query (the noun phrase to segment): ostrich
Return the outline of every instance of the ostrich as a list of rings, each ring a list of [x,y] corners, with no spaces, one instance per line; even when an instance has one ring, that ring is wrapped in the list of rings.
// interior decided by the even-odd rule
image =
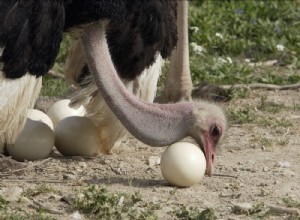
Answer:
[[[175,38],[171,31],[176,30],[176,22],[172,22],[176,16],[176,1],[170,0],[159,1],[155,0],[138,0],[134,1],[118,0],[85,1],[67,0],[40,1],[0,0],[0,43],[4,48],[2,56],[3,68],[0,84],[1,139],[7,142],[13,141],[20,128],[24,126],[26,108],[32,104],[31,100],[35,99],[40,88],[40,76],[44,75],[54,63],[62,37],[63,31],[79,29],[88,66],[98,89],[109,107],[129,132],[138,139],[146,144],[153,146],[165,146],[178,141],[185,137],[190,136],[195,139],[205,154],[207,162],[207,175],[212,174],[217,144],[222,139],[226,128],[226,119],[221,109],[212,104],[201,102],[185,102],[174,104],[155,104],[142,101],[127,91],[119,77],[129,80],[135,78],[148,63],[154,62],[154,56],[148,58],[148,53],[159,51],[164,56],[168,56],[173,47]],[[118,25],[128,21],[128,17],[132,17],[130,25],[124,25],[131,30],[120,30],[133,37],[137,34],[140,36],[140,43],[144,46],[143,50],[133,56],[127,55],[125,61],[120,61],[120,51],[113,49],[120,33],[111,32]],[[132,49],[139,51],[139,47]]]
[[[66,63],[65,76],[69,83],[78,88],[78,90],[72,97],[73,103],[84,105],[87,110],[87,117],[91,118],[97,126],[100,139],[99,151],[106,154],[110,154],[112,149],[116,142],[126,135],[126,130],[116,117],[110,110],[105,101],[99,92],[97,92],[97,88],[89,72],[86,64],[86,60],[83,54],[83,47],[81,42],[77,40],[71,50]],[[189,63],[188,36],[188,1],[178,1],[177,10],[177,14],[178,40],[176,48],[173,49],[171,59],[171,68],[167,76],[165,89],[162,95],[155,100],[158,102],[176,102],[182,100],[186,100],[191,101],[191,97],[192,83],[190,74]],[[145,71],[133,81],[123,81],[128,90],[142,99],[149,102],[153,102],[156,91],[156,87],[159,76],[161,72],[162,57],[158,54],[155,64]],[[93,97],[93,99],[87,100],[87,97]],[[80,87],[80,81],[84,85]]]
[[[39,2],[14,0],[6,1],[0,0],[0,47],[4,46],[2,57],[3,65],[3,71],[0,75],[1,112],[0,119],[0,135],[7,142],[13,142],[22,126],[24,115],[24,110],[32,106],[41,89],[41,75],[45,74],[53,64],[62,38],[63,31],[67,31],[80,38],[84,28],[94,21],[101,19],[108,18],[112,20],[108,33],[108,38],[113,59],[119,74],[125,80],[131,80],[141,73],[144,68],[151,65],[155,59],[155,54],[159,51],[164,58],[169,55],[177,40],[176,27],[173,22],[176,17],[176,2],[170,0],[160,3],[156,0],[148,1],[107,0],[89,1],[84,2],[77,0],[57,0],[49,2],[37,1]],[[162,12],[167,9],[167,13]],[[25,74],[27,72],[32,74]]]

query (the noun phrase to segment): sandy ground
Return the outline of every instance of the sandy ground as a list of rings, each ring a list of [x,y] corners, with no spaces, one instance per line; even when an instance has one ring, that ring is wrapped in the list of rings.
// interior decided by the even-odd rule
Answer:
[[[10,201],[9,210],[25,210],[29,212],[35,212],[36,208],[30,201],[18,203],[22,197],[21,193],[42,183],[50,184],[56,192],[36,195],[32,199],[51,208],[48,214],[55,219],[75,219],[70,217],[74,211],[69,204],[61,200],[62,197],[74,194],[74,190],[92,184],[99,184],[107,186],[108,190],[128,193],[141,192],[143,200],[160,204],[160,208],[156,213],[160,219],[177,219],[174,215],[170,214],[171,209],[182,206],[195,207],[201,211],[207,208],[213,208],[218,219],[258,219],[266,212],[250,213],[254,209],[242,208],[248,205],[256,206],[263,203],[267,207],[277,206],[285,209],[279,213],[275,213],[276,209],[264,219],[285,219],[290,216],[285,213],[296,207],[287,208],[287,204],[283,202],[284,197],[300,202],[300,91],[270,91],[256,90],[251,92],[244,98],[237,98],[222,105],[228,114],[235,109],[248,109],[254,114],[254,121],[240,124],[230,121],[226,136],[218,153],[216,169],[215,173],[225,175],[225,176],[204,177],[200,183],[189,188],[177,188],[169,186],[162,177],[159,165],[149,165],[149,157],[154,156],[160,157],[165,148],[155,148],[144,145],[129,136],[115,149],[113,155],[102,155],[92,158],[65,158],[55,150],[48,159],[39,161],[19,163],[7,157],[0,158],[0,195]],[[265,106],[279,107],[279,111],[275,113],[260,109],[263,96]],[[266,125],[261,121],[268,120],[274,123]],[[241,207],[241,211],[236,210],[235,207]],[[57,209],[57,213],[50,212]],[[89,219],[86,215],[83,219]],[[300,208],[298,204],[298,213]]]

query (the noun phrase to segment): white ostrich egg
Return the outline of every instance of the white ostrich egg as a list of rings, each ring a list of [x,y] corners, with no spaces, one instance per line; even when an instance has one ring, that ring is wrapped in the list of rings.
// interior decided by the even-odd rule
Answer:
[[[191,143],[185,142],[178,142],[171,145],[166,149],[162,155],[161,160],[160,168],[163,176],[166,181],[171,185],[181,187],[189,187],[196,184],[200,182],[205,173],[206,167],[206,160],[204,155],[201,149],[197,146]]]
[[[48,115],[43,112],[36,109],[29,109],[27,116],[27,118],[32,119],[30,120],[38,121],[42,122],[46,124],[53,130],[53,125],[52,121]]]
[[[48,109],[47,114],[51,119],[55,128],[59,122],[60,121],[65,118],[67,117],[74,116],[84,116],[86,112],[85,108],[82,106],[75,108],[69,106],[70,100],[71,99],[63,99],[56,102]]]
[[[27,119],[25,126],[23,130],[17,138],[14,144],[8,144],[7,149],[10,156],[17,161],[32,160],[30,161],[47,158],[51,152],[54,146],[54,134],[52,130],[49,126],[42,122],[29,119]]]
[[[99,136],[96,125],[88,118],[84,117],[72,116],[73,117],[68,117],[60,121],[55,129],[55,146],[60,153],[65,156],[90,156],[98,154],[99,144]]]

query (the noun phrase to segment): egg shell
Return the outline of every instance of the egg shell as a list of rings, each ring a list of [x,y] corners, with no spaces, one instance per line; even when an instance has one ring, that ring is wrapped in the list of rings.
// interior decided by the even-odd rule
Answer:
[[[42,122],[29,119],[27,119],[25,126],[23,130],[17,138],[15,144],[7,144],[7,150],[9,154],[14,159],[18,161],[30,160],[31,161],[47,158],[51,152],[54,146],[54,134],[52,130],[49,126]]]
[[[65,156],[91,156],[97,154],[99,149],[99,136],[96,125],[88,118],[84,117],[72,116],[73,117],[68,117],[60,121],[55,129],[55,146],[60,153]]]
[[[73,108],[69,106],[70,102],[70,99],[63,99],[56,102],[48,109],[47,114],[51,119],[55,128],[59,122],[63,119],[67,117],[76,116],[84,116],[86,112],[85,108],[82,106],[81,106],[77,108]]]
[[[43,112],[36,109],[29,109],[27,116],[27,118],[32,119],[30,120],[38,121],[42,122],[46,124],[53,130],[53,123],[49,116]]]
[[[189,187],[196,184],[200,182],[203,177],[205,173],[206,167],[206,160],[204,155],[201,149],[197,146],[191,143],[185,142],[177,142],[177,143],[170,145],[164,152],[161,158],[161,162],[160,166],[162,174],[165,180],[171,185],[181,187]]]

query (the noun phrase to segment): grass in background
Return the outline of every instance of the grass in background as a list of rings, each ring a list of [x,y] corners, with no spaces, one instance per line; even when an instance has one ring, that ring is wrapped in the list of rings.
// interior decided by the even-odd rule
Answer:
[[[62,96],[66,91],[68,87],[68,85],[64,79],[56,78],[53,77],[49,75],[47,75],[43,77],[43,84],[41,92],[41,96]],[[55,65],[53,66],[52,70],[58,73],[64,73],[64,66],[66,58],[67,58],[68,52],[72,44],[73,40],[69,35],[64,35],[64,38],[60,46],[60,51],[56,59]]]
[[[222,84],[247,83],[254,82],[281,84],[286,84],[295,83],[300,81],[300,77],[297,71],[300,66],[300,62],[298,58],[300,51],[300,1],[296,0],[287,1],[277,0],[270,1],[248,0],[247,1],[195,0],[190,6],[190,13],[189,20],[190,30],[191,64],[192,76],[194,83],[205,80],[213,83]],[[248,62],[262,62],[269,60],[278,60],[278,66],[273,68],[263,66],[257,67],[249,66]]]
[[[42,89],[40,95],[43,96],[61,96],[67,91],[68,87],[68,85],[64,79],[54,78],[51,76],[47,75],[43,77],[43,84]]]
[[[236,0],[232,1],[214,0],[193,0],[190,5],[189,19],[190,55],[190,61],[193,83],[197,84],[202,81],[219,84],[251,83],[255,82],[277,84],[290,84],[300,82],[300,76],[299,72],[300,64],[299,56],[300,52],[300,0],[288,0],[290,1],[276,0],[269,1],[263,0]],[[47,95],[52,96],[61,95],[67,87],[66,83],[62,80],[49,77],[45,77],[42,91],[42,95]],[[65,35],[54,67],[54,71],[62,73],[65,60],[72,41],[71,36]],[[249,63],[263,62],[268,60],[277,60],[277,66],[250,66]],[[164,75],[159,83],[162,85],[164,80]]]
[[[190,54],[190,61],[193,83],[196,84],[203,81],[219,84],[251,83],[255,82],[277,84],[290,84],[300,82],[300,76],[299,72],[300,64],[299,56],[300,52],[300,0],[288,0],[290,1],[276,0],[269,1],[263,0],[236,0],[232,1],[214,0],[193,0],[190,4],[189,20]],[[53,96],[62,95],[67,87],[66,83],[62,80],[49,77],[45,77],[42,91],[42,95],[46,95]],[[65,60],[72,41],[72,39],[69,35],[65,35],[54,67],[54,71],[62,73]],[[277,60],[277,66],[250,66],[249,62],[255,63],[267,61],[268,60]],[[163,75],[159,85],[163,85],[164,77]]]

